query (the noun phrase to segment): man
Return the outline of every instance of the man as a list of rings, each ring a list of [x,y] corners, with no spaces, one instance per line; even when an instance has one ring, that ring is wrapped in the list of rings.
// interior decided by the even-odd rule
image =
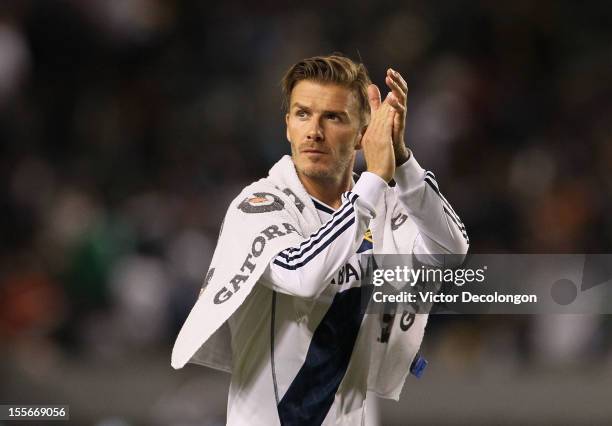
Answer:
[[[247,187],[230,205],[203,290],[174,346],[172,365],[177,369],[190,361],[231,372],[227,424],[232,425],[363,425],[366,391],[372,391],[383,397],[397,399],[422,339],[427,315],[418,315],[408,323],[362,312],[359,304],[372,288],[362,283],[366,253],[412,253],[422,262],[439,266],[441,254],[466,254],[468,242],[464,226],[439,190],[432,173],[424,171],[404,144],[407,86],[401,75],[390,68],[384,80],[390,91],[383,101],[378,88],[371,83],[365,67],[341,55],[307,58],[290,67],[282,82],[287,105],[286,124],[292,157],[284,156],[270,171],[269,176]],[[362,149],[368,169],[353,183],[353,173],[356,151]],[[393,179],[396,186],[387,185]]]

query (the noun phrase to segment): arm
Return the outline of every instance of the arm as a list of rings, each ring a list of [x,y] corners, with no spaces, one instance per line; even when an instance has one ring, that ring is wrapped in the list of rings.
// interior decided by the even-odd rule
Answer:
[[[395,191],[401,204],[407,211],[419,229],[419,234],[415,242],[414,249],[414,254],[452,254],[459,255],[467,253],[469,241],[465,227],[456,213],[440,191],[434,175],[430,172],[422,169],[412,154],[405,163],[396,168],[395,178],[396,184]],[[435,262],[439,264],[441,260],[439,256]]]
[[[297,247],[290,247],[276,256],[264,273],[261,282],[274,290],[306,298],[316,297],[323,291],[339,268],[356,252],[360,245],[371,218],[375,217],[375,206],[387,187],[387,182],[392,178],[395,171],[395,160],[392,142],[392,130],[395,111],[388,100],[381,104],[378,96],[378,103],[373,106],[371,98],[372,118],[359,143],[363,149],[368,171],[364,172],[352,191],[344,194],[342,205],[329,221]]]
[[[444,257],[435,254],[452,254],[463,255],[467,253],[469,241],[465,228],[459,217],[442,194],[432,172],[423,170],[405,145],[404,137],[408,88],[406,81],[397,71],[388,68],[385,82],[391,91],[389,95],[391,105],[396,111],[393,127],[393,144],[396,166],[394,178],[397,184],[395,188],[399,201],[408,212],[420,231],[415,242],[413,253],[424,255],[422,261],[429,264],[440,264],[444,262]],[[463,261],[463,256],[458,256],[454,261]]]
[[[288,248],[277,255],[268,266],[261,279],[261,283],[274,290],[284,293],[306,298],[316,297],[323,291],[339,268],[356,252],[363,240],[363,236],[375,214],[374,208],[387,185],[385,181],[374,173],[364,172],[352,190],[342,195],[343,203],[328,222],[297,246]]]

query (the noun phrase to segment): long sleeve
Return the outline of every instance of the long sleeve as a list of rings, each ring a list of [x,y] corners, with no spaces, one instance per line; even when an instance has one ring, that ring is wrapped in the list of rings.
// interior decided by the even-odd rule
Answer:
[[[363,236],[369,225],[370,220],[376,216],[375,206],[387,187],[386,182],[375,174],[364,172],[352,190],[342,195],[343,204],[322,227],[303,241],[297,246],[285,249],[274,258],[260,279],[261,283],[279,292],[306,298],[316,297],[323,291],[339,268],[356,252],[363,240]]]
[[[465,227],[457,214],[442,194],[432,172],[424,170],[418,163],[412,154],[410,159],[396,169],[394,178],[396,182],[395,190],[400,203],[406,210],[419,229],[413,251],[417,256],[421,255],[427,263],[433,262],[439,266],[450,258],[438,255],[459,255],[450,257],[454,263],[461,262],[469,247],[469,240]]]

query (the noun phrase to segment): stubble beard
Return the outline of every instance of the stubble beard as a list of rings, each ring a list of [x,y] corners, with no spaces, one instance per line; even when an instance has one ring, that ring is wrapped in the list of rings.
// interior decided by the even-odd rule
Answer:
[[[349,157],[348,153],[342,153],[341,157],[337,159],[331,164],[323,164],[311,162],[307,158],[302,157],[301,162],[296,159],[297,156],[296,151],[292,145],[292,156],[294,164],[298,173],[311,179],[315,179],[323,181],[336,182],[343,178],[346,173],[347,169],[352,168],[352,162],[354,155]]]

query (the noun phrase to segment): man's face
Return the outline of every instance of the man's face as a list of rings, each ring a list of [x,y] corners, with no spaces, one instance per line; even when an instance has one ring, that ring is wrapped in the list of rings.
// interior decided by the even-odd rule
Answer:
[[[362,133],[359,111],[359,104],[355,95],[349,88],[331,83],[320,83],[308,80],[302,80],[296,84],[291,93],[289,111],[286,116],[287,138],[291,145],[292,157],[298,173],[311,178],[330,179],[336,180],[352,170],[356,149],[360,149],[360,144]]]

